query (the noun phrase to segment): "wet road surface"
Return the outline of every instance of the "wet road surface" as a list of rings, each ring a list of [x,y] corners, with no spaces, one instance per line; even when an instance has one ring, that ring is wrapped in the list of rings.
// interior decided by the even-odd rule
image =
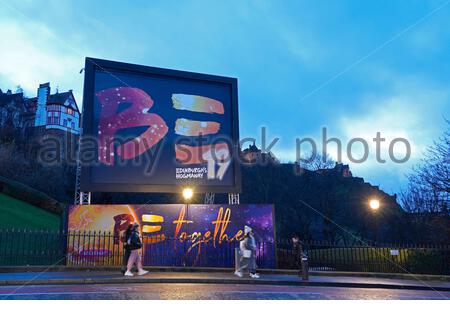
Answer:
[[[44,299],[48,300],[57,299],[149,299],[166,299],[213,300],[244,299],[259,300],[263,299],[272,300],[293,300],[297,299],[306,300],[331,299],[436,299],[444,300],[450,298],[450,292],[443,292],[420,290],[378,289],[345,288],[325,287],[310,287],[242,284],[124,284],[106,285],[95,284],[91,285],[49,285],[7,286],[0,287],[0,299]]]

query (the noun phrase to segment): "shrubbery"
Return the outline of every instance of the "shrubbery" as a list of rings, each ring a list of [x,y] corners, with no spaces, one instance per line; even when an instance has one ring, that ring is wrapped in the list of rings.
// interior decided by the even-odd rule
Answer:
[[[54,199],[43,193],[23,184],[0,176],[0,192],[38,207],[53,213],[61,214],[64,210],[64,206],[60,203]]]
[[[445,258],[445,252],[435,250],[427,249],[412,249],[414,250],[409,250],[408,259],[407,258],[408,271],[412,273],[426,273],[445,274],[449,274],[450,265],[447,263],[450,262],[449,257]],[[447,249],[447,254],[450,254]]]

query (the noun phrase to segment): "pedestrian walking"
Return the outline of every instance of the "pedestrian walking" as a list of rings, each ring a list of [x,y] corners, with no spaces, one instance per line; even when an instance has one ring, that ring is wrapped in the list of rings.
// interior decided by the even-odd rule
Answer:
[[[303,251],[302,244],[300,238],[301,237],[297,234],[295,234],[292,238],[292,243],[293,263],[293,267],[300,271],[301,267],[301,259],[303,255]]]
[[[124,251],[123,258],[122,267],[121,271],[123,275],[124,275],[127,269],[128,260],[131,252],[130,247],[127,243],[131,236],[133,225],[133,223],[130,223],[125,231],[123,235],[122,240],[124,244]]]
[[[142,249],[142,244],[140,235],[139,230],[139,226],[136,221],[132,226],[129,238],[127,240],[126,245],[130,251],[130,254],[127,263],[127,269],[124,275],[127,276],[133,276],[133,273],[130,271],[135,263],[138,270],[138,275],[144,275],[148,273],[148,271],[144,270],[142,266],[142,262],[140,252],[141,247]]]
[[[239,277],[243,277],[243,271],[247,269],[251,278],[260,278],[259,274],[256,273],[256,242],[252,228],[248,226],[244,226],[244,234],[245,234],[244,238],[240,243],[240,264],[239,268],[235,271],[235,275]]]

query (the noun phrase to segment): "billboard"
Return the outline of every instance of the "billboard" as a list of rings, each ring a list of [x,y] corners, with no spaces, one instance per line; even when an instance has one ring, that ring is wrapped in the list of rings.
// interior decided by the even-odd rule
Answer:
[[[183,186],[193,186],[197,192],[214,192],[233,193],[240,192],[240,175],[237,157],[239,135],[238,130],[237,79],[224,77],[128,64],[90,58],[86,58],[83,106],[83,133],[79,157],[82,166],[81,187],[83,191],[140,192],[179,192]]]
[[[144,265],[160,266],[192,266],[215,267],[232,267],[234,262],[234,248],[239,246],[239,241],[243,239],[245,224],[253,228],[258,245],[257,254],[257,263],[260,268],[274,268],[276,264],[273,216],[273,205],[199,205],[166,204],[162,205],[73,205],[68,208],[68,229],[69,233],[68,248],[68,265],[87,264],[120,264],[123,247],[121,234],[131,222],[138,222],[143,238],[143,259]]]

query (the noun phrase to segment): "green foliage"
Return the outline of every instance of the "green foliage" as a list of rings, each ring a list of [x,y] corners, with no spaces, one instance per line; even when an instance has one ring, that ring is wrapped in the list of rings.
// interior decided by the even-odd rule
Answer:
[[[293,234],[298,233],[302,239],[324,240],[346,244],[350,244],[357,239],[374,240],[376,234],[374,216],[367,204],[369,197],[377,197],[384,204],[377,217],[381,236],[386,242],[398,241],[402,234],[397,228],[400,224],[396,223],[402,213],[401,209],[395,199],[377,188],[365,183],[362,179],[342,176],[332,170],[319,173],[305,170],[300,174],[296,174],[294,165],[268,165],[242,166],[243,191],[241,197],[241,203],[275,203],[276,229],[278,238],[290,238]]]
[[[20,183],[41,192],[62,203],[68,203],[73,201],[75,180],[75,167],[63,164],[59,165],[44,165],[38,162],[32,152],[25,147],[20,145],[16,142],[9,143],[0,144],[0,176],[5,178],[10,181]]]
[[[446,261],[450,261],[450,251],[444,247],[433,249],[411,248],[395,249],[398,250],[398,255],[391,255],[391,248],[385,247],[380,248],[374,247],[328,247],[324,246],[307,250],[309,261],[309,265],[314,268],[320,268],[324,270],[363,272],[407,273],[428,274],[448,274],[450,266]],[[278,249],[277,252],[278,263],[280,268],[294,268],[294,258],[291,250],[282,249]]]
[[[46,194],[19,182],[8,179],[0,176],[0,192],[1,192],[17,199],[21,200],[45,210],[53,213],[60,214],[64,211],[64,206],[57,201],[47,195]]]
[[[445,274],[450,269],[450,265],[445,265],[445,258],[443,252],[435,250],[425,249],[415,249],[410,252],[408,259],[408,268],[410,272],[415,273],[426,273],[431,270],[438,274]],[[449,251],[446,253],[450,255]]]

